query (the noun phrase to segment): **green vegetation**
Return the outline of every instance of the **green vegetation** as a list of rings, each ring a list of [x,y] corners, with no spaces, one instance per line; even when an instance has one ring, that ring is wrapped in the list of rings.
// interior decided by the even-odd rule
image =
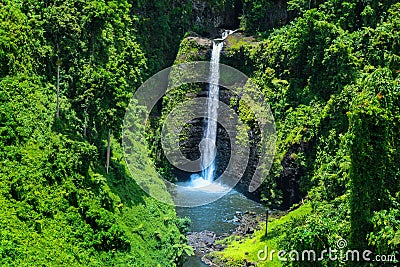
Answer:
[[[59,1],[8,0],[0,2],[0,264],[6,266],[178,266],[184,253],[192,253],[185,243],[188,220],[177,218],[174,209],[151,198],[138,187],[132,176],[153,177],[157,175],[150,165],[148,153],[160,172],[172,181],[171,168],[160,150],[160,126],[166,114],[179,104],[199,92],[201,85],[185,85],[167,94],[151,119],[147,136],[128,136],[138,156],[127,163],[136,172],[130,174],[123,156],[121,138],[125,109],[136,88],[150,75],[171,64],[197,60],[209,60],[209,45],[206,39],[183,36],[191,31],[213,35],[211,26],[224,18],[218,14],[233,8],[243,33],[230,36],[221,57],[222,62],[243,71],[260,87],[274,114],[278,135],[277,152],[272,168],[262,186],[262,199],[269,208],[288,207],[307,197],[305,205],[283,217],[270,221],[268,237],[260,230],[247,240],[230,242],[228,249],[215,255],[233,266],[255,260],[257,251],[265,246],[284,250],[322,249],[334,246],[340,238],[347,239],[349,248],[367,249],[380,254],[395,254],[400,260],[400,143],[400,4],[394,0],[372,1],[347,0],[233,1],[204,1],[206,8],[202,11],[190,1],[166,0],[139,1],[73,0]],[[251,130],[255,128],[254,112],[244,103],[232,97],[232,103]],[[343,266],[343,262],[321,261],[317,262],[285,262],[289,266]],[[161,192],[162,181],[149,188],[153,192]],[[148,150],[144,143],[145,138],[153,145]],[[211,14],[200,24],[204,12]],[[143,130],[145,125],[132,125]],[[289,195],[286,186],[295,193]]]
[[[224,55],[223,62],[238,68],[250,76],[263,91],[274,113],[278,134],[277,154],[273,166],[264,186],[264,198],[269,206],[279,205],[285,189],[279,185],[283,179],[297,179],[300,186],[299,191],[300,197],[307,196],[313,208],[309,215],[286,223],[286,229],[276,244],[279,249],[289,250],[314,249],[318,251],[334,246],[341,237],[348,241],[348,248],[369,249],[375,253],[399,255],[399,237],[400,170],[395,161],[399,154],[399,98],[400,40],[398,36],[400,8],[399,4],[392,1],[376,1],[369,4],[356,1],[290,1],[289,7],[296,10],[297,18],[285,26],[259,33],[257,43],[253,40],[245,43],[235,40]],[[285,262],[289,266],[342,266],[340,261],[321,261],[317,262]],[[235,256],[235,249],[221,255],[223,262],[235,258],[233,265],[239,262],[240,254]],[[297,170],[294,174],[285,177],[288,168]],[[254,28],[245,26],[244,31],[254,32]],[[263,12],[255,5],[251,12]],[[274,241],[267,238],[266,244]],[[247,244],[253,238],[242,242]]]
[[[221,252],[214,252],[209,256],[217,258],[216,262],[220,261],[227,266],[243,266],[246,262],[257,263],[257,266],[281,266],[281,262],[277,258],[275,253],[271,261],[270,256],[271,250],[279,251],[279,241],[285,237],[286,228],[288,223],[292,221],[304,219],[307,215],[311,214],[311,205],[308,203],[281,217],[270,219],[268,225],[268,237],[265,239],[265,223],[260,225],[261,230],[256,230],[252,237],[243,239],[239,237],[232,236],[219,242],[228,246]],[[260,255],[262,258],[266,256],[266,260],[259,260],[258,255],[260,250],[264,251]],[[265,256],[265,248],[267,248],[267,254]]]
[[[131,5],[124,1],[101,1],[89,2],[72,0],[51,2],[33,1],[3,1],[0,5],[0,138],[0,201],[1,205],[0,224],[0,265],[6,266],[173,266],[179,263],[184,252],[190,253],[185,243],[184,232],[187,228],[188,220],[177,218],[173,207],[158,202],[144,193],[134,181],[126,166],[120,145],[122,124],[126,106],[134,91],[144,79],[149,71],[146,56],[137,40],[138,36],[134,27],[137,19],[130,11]],[[135,175],[157,176],[153,169],[138,158],[141,165],[131,162]],[[147,157],[146,147],[134,144],[143,157]]]

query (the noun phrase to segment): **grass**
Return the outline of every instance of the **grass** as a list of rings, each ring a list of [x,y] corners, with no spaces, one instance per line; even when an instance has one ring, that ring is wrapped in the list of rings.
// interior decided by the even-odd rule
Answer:
[[[281,227],[293,218],[299,218],[311,213],[311,205],[307,203],[279,218],[270,219],[268,226],[268,237],[265,239],[265,223],[262,223],[260,229],[254,233],[252,237],[241,239],[238,237],[233,237],[231,236],[221,241],[222,243],[227,244],[227,248],[220,252],[215,252],[210,255],[218,262],[222,262],[227,266],[234,267],[239,266],[243,266],[243,263],[248,262],[252,262],[257,263],[257,266],[282,266],[280,261],[276,257],[277,251],[272,262],[269,258],[269,253],[273,250],[279,251],[277,243],[282,234],[280,231]],[[267,247],[268,258],[263,261],[258,259],[258,252],[261,250],[265,250]],[[265,256],[262,252],[261,257]]]

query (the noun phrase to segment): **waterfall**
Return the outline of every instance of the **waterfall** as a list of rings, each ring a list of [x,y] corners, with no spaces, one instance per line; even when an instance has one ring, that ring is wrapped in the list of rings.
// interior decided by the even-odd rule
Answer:
[[[207,103],[207,116],[203,138],[203,144],[201,153],[202,157],[201,159],[202,175],[201,175],[203,179],[209,182],[212,182],[214,177],[215,168],[216,144],[217,126],[218,112],[219,90],[219,63],[220,53],[223,46],[223,42],[218,42],[214,40],[210,65],[209,90],[208,94]],[[223,38],[226,37],[223,33]],[[211,164],[206,164],[211,162]]]
[[[187,186],[197,188],[207,186],[213,183],[216,169],[215,158],[216,160],[216,144],[219,98],[219,87],[218,85],[220,76],[219,69],[219,65],[220,53],[223,47],[223,40],[229,35],[236,31],[226,30],[228,31],[223,32],[221,38],[214,39],[210,64],[209,87],[207,101],[207,111],[202,140],[200,144],[201,156],[201,167],[202,171],[201,174],[196,173],[191,175],[191,179]],[[223,192],[227,189],[223,185],[213,184],[214,186],[210,189],[214,192]]]

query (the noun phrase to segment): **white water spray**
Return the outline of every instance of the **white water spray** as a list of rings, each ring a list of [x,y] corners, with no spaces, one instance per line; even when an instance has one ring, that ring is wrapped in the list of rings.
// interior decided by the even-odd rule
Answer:
[[[207,110],[205,124],[205,128],[200,146],[201,154],[201,167],[202,171],[201,175],[195,174],[192,175],[190,184],[194,187],[200,187],[212,184],[214,179],[216,168],[216,144],[219,98],[219,81],[220,77],[219,68],[220,54],[223,47],[223,41],[226,37],[234,32],[229,30],[222,33],[222,38],[214,39],[210,64],[209,89],[207,101]]]
[[[223,42],[213,41],[213,46],[211,59],[210,66],[210,72],[209,89],[207,101],[207,118],[203,137],[202,150],[202,156],[201,160],[202,168],[202,176],[204,180],[211,182],[213,181],[215,169],[216,143],[217,128],[219,93],[219,65],[220,53],[223,46]]]

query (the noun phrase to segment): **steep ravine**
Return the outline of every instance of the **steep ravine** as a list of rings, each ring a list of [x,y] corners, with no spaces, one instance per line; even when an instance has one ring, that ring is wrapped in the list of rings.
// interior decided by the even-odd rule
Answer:
[[[278,186],[282,191],[283,196],[287,196],[282,203],[282,208],[288,208],[293,204],[298,202],[300,198],[299,185],[299,181],[302,170],[290,157],[293,151],[300,151],[304,146],[298,148],[294,146],[282,162],[283,169],[278,182]],[[246,73],[245,63],[247,60],[242,48],[243,45],[257,45],[256,37],[246,36],[239,31],[225,39],[224,44],[224,48],[221,53],[221,63],[233,66]],[[192,34],[181,41],[180,48],[175,61],[175,64],[194,61],[208,61],[210,58],[212,43],[211,39]],[[250,156],[246,171],[243,177],[234,188],[254,201],[260,201],[262,187],[258,188],[255,192],[249,193],[248,188],[259,159],[255,148],[259,141],[258,128],[253,126],[249,129],[248,134],[251,138]],[[200,155],[198,147],[203,135],[203,120],[199,119],[193,119],[181,134],[181,151],[185,157],[191,160],[199,159]],[[194,97],[206,97],[208,88],[206,84],[185,86],[170,91],[164,99],[162,103],[162,108],[160,124],[162,126],[162,118],[163,114],[168,114],[173,107],[181,103],[180,101],[188,100]],[[224,128],[218,125],[217,136],[217,160],[216,173],[218,177],[225,169],[229,161],[230,153],[230,142],[228,134]],[[161,147],[158,148],[159,161],[162,162],[162,166],[170,166],[171,173],[181,182],[189,180],[191,174],[172,167],[164,157],[162,153]],[[235,101],[235,95],[221,86],[219,96],[219,100],[233,108],[238,113],[239,109]]]

